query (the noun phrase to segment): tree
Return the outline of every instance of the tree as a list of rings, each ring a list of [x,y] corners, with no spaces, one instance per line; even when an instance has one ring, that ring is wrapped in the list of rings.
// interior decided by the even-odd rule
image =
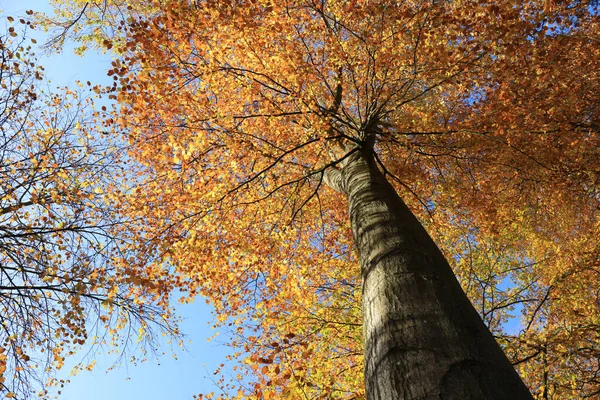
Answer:
[[[73,354],[87,342],[87,350],[111,344],[118,350],[124,350],[136,340],[129,330],[141,329],[138,336],[143,346],[151,343],[156,329],[176,335],[176,329],[163,296],[152,288],[154,284],[140,276],[129,273],[123,261],[124,255],[116,244],[127,241],[126,231],[136,222],[117,218],[110,206],[110,198],[102,191],[118,192],[123,172],[116,143],[100,134],[100,113],[93,110],[93,98],[83,98],[72,88],[53,93],[43,89],[43,68],[38,66],[27,37],[31,24],[22,19],[23,29],[15,28],[12,17],[8,17],[9,27],[0,40],[0,393],[8,398],[30,398],[36,396],[36,390],[47,393],[47,386],[62,386],[65,382],[54,380],[53,372],[63,366],[65,357]],[[94,360],[82,363],[75,369],[93,368]]]
[[[122,107],[118,123],[130,145],[130,157],[140,163],[138,187],[120,200],[119,208],[128,218],[145,218],[144,229],[139,230],[137,268],[144,268],[149,255],[176,267],[181,287],[211,299],[222,322],[230,324],[243,371],[222,389],[239,388],[238,397],[291,398],[363,398],[362,363],[368,398],[531,398],[452,276],[447,259],[480,311],[537,397],[567,398],[598,393],[598,296],[598,175],[598,29],[596,4],[586,2],[378,1],[233,1],[161,2],[107,1],[99,8],[73,0],[58,4],[74,33],[114,51],[114,86],[108,89]],[[503,325],[517,306],[524,317],[519,335],[503,333]],[[446,261],[423,227],[441,244]],[[244,373],[255,377],[254,385],[246,386]]]

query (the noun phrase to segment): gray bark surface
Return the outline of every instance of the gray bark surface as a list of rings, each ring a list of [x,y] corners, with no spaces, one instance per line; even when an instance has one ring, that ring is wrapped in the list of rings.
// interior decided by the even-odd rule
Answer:
[[[329,178],[348,196],[350,217],[355,240],[359,253],[363,283],[363,334],[365,350],[365,386],[368,400],[454,399],[458,400],[485,399],[511,400],[532,399],[531,395],[462,290],[447,261],[421,224],[404,203],[377,167],[372,157],[358,152],[351,156],[341,172]]]

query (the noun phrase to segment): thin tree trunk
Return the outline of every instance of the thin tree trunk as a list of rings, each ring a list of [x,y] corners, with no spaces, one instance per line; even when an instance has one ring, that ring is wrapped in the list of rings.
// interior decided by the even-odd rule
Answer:
[[[438,248],[377,167],[372,157],[356,152],[333,180],[348,197],[351,223],[360,258],[363,287],[363,312],[365,359],[365,386],[368,400],[454,399],[458,400],[481,399],[516,400],[533,398],[463,292],[448,263]]]

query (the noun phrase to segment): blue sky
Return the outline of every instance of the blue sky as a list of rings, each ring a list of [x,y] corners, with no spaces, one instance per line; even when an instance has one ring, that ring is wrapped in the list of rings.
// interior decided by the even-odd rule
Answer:
[[[163,344],[168,355],[137,365],[123,365],[107,372],[108,368],[115,362],[115,356],[100,354],[95,357],[97,364],[93,372],[84,371],[75,376],[69,376],[68,359],[66,366],[58,375],[58,379],[70,379],[71,383],[63,389],[60,399],[79,400],[121,400],[142,399],[146,400],[183,399],[192,399],[192,395],[219,391],[213,382],[213,372],[225,359],[228,349],[217,341],[208,342],[206,338],[214,335],[215,331],[210,328],[212,321],[211,308],[200,298],[195,303],[176,306],[184,320],[182,331],[187,336],[186,345],[187,351],[176,351],[176,360],[169,355],[169,345]],[[61,54],[44,56],[37,50],[39,62],[46,69],[46,78],[50,80],[50,87],[70,85],[78,81],[108,84],[113,81],[105,75],[110,65],[110,58],[104,55],[89,52],[83,57],[76,56],[68,49]],[[46,0],[0,0],[0,24],[5,25],[5,17],[25,15],[25,10],[50,11]],[[36,36],[39,44],[43,43],[43,38]],[[72,360],[79,361],[78,355]]]

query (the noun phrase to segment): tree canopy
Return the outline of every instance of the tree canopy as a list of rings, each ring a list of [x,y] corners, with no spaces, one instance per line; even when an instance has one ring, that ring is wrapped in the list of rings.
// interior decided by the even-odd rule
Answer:
[[[118,216],[140,222],[127,236],[127,272],[153,280],[174,269],[173,281],[166,281],[161,290],[177,289],[210,299],[223,326],[230,329],[239,375],[222,383],[223,396],[245,398],[362,398],[361,277],[348,216],[346,197],[337,191],[332,175],[370,141],[375,162],[443,250],[461,284],[532,392],[540,398],[568,398],[600,394],[599,368],[600,206],[598,8],[594,2],[534,1],[210,1],[144,2],[133,0],[106,1],[99,5],[77,0],[56,1],[59,16],[43,22],[61,35],[112,51],[116,59],[107,74],[114,77],[114,86],[102,89],[119,104],[119,112],[106,117],[107,130],[127,143],[134,187],[111,204]]]
[[[107,193],[116,193],[122,188],[123,164],[116,141],[102,135],[101,111],[94,109],[93,97],[81,96],[80,87],[51,90],[44,86],[44,70],[38,64],[32,49],[36,40],[27,38],[31,23],[21,19],[20,25],[9,15],[7,31],[0,39],[0,363],[0,393],[7,398],[33,398],[47,386],[62,386],[64,381],[53,380],[54,372],[64,365],[65,357],[73,354],[87,342],[90,349],[111,344],[116,350],[127,348],[138,339],[144,346],[158,330],[173,334],[177,333],[164,298],[149,281],[127,269],[123,244],[127,241],[127,233],[136,223],[116,215]],[[79,364],[76,369],[93,368],[94,360]]]

